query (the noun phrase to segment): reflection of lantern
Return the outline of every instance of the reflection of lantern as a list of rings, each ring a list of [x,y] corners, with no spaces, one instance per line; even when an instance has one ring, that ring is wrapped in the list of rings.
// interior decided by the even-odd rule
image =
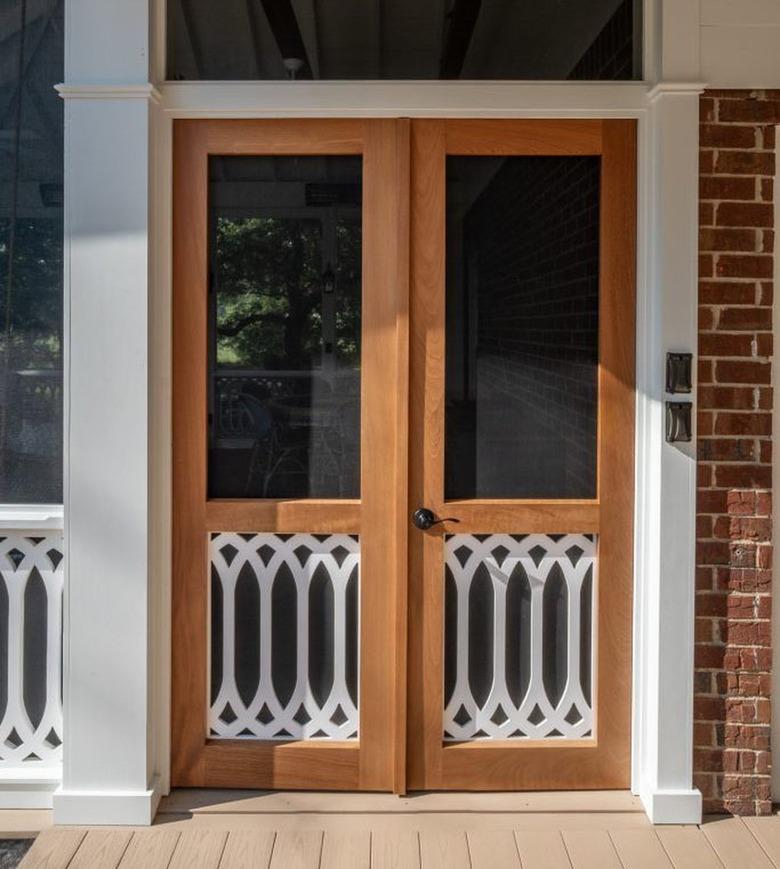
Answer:
[[[328,295],[333,293],[335,289],[335,275],[330,264],[328,264],[327,268],[322,274],[323,292]]]

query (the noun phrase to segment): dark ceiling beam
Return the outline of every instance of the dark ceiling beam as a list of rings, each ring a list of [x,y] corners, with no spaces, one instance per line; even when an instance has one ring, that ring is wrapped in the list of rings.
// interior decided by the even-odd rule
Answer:
[[[205,69],[204,62],[204,51],[198,30],[197,18],[192,6],[192,0],[179,0],[186,35],[189,42],[196,74],[196,79],[208,78],[208,76],[204,76]],[[175,79],[179,76],[178,70],[168,71],[173,73]]]
[[[260,0],[274,38],[281,54],[283,60],[297,58],[303,62],[303,66],[296,74],[296,78],[312,78],[312,72],[311,67],[296,16],[290,0]]]
[[[244,7],[249,27],[253,52],[253,65],[256,79],[262,78],[261,71],[261,50],[256,17],[252,5],[252,0],[245,0]]]
[[[456,0],[448,16],[443,53],[440,66],[439,79],[456,79],[460,76],[479,13],[481,5],[481,0]]]

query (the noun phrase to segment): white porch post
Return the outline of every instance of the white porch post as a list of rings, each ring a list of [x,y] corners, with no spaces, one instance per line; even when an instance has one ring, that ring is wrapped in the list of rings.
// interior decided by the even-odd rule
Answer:
[[[155,93],[149,84],[149,6],[145,0],[66,0],[65,109],[66,360],[65,405],[67,432],[65,482],[66,581],[63,787],[54,796],[54,818],[56,823],[150,823],[156,807],[150,654],[150,524],[150,372],[149,309],[150,133]]]
[[[693,400],[696,396],[665,396],[664,364],[667,351],[697,352],[698,89],[686,91],[657,91],[651,101],[652,131],[645,143],[649,150],[651,215],[648,227],[648,280],[645,298],[640,300],[640,315],[647,322],[639,348],[638,384],[639,424],[637,537],[636,680],[635,720],[634,789],[639,793],[652,822],[693,823],[701,820],[701,796],[692,784],[693,658],[696,460],[694,439],[690,444],[665,442],[665,400]]]
[[[696,452],[695,443],[665,443],[665,400],[691,400],[695,427],[695,396],[674,396],[665,394],[665,355],[670,351],[697,353],[698,248],[698,103],[699,99],[698,0],[660,0],[655,74],[660,82],[649,96],[649,133],[644,137],[647,195],[644,232],[646,239],[645,287],[639,298],[637,504],[633,788],[640,796],[653,823],[695,823],[701,820],[701,795],[692,783],[693,669],[694,636]]]

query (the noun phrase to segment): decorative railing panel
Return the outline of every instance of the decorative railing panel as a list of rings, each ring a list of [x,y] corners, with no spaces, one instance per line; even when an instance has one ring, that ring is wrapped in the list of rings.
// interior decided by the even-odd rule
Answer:
[[[592,735],[593,715],[591,696],[594,639],[593,602],[596,563],[596,541],[594,536],[577,534],[557,535],[459,535],[446,537],[445,693],[444,738],[448,740],[527,738],[580,738]]]
[[[62,533],[26,535],[11,531],[0,538],[0,767],[55,766],[61,762],[62,716],[61,688],[63,565]]]
[[[358,650],[359,544],[357,536],[343,535],[217,533],[210,536],[209,551],[212,575],[211,620],[211,703],[208,721],[211,737],[277,740],[302,739],[353,739],[358,735]]]

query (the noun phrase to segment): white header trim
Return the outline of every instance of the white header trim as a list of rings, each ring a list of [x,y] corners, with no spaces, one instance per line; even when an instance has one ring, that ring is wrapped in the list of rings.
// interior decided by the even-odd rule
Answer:
[[[648,85],[644,82],[603,83],[545,82],[350,81],[276,82],[168,82],[160,86],[163,109],[173,116],[184,117],[574,117],[635,117],[647,108]]]

